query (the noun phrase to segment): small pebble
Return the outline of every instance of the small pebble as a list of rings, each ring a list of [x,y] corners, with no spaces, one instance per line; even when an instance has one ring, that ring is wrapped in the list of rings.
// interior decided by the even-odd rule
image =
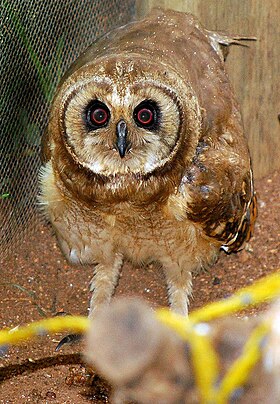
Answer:
[[[0,348],[0,357],[4,357],[8,352],[9,347],[7,346],[9,345],[1,345]]]
[[[213,281],[212,282],[213,285],[219,285],[221,283],[221,279],[217,277],[214,277]]]
[[[56,393],[52,391],[48,391],[46,394],[46,398],[49,399],[56,399]]]

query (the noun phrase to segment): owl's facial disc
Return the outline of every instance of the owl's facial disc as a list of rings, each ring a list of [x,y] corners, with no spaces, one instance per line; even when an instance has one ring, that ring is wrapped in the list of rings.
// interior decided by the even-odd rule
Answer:
[[[182,110],[176,91],[170,86],[160,80],[152,79],[147,73],[139,72],[132,74],[115,77],[113,73],[109,75],[106,71],[80,80],[78,85],[74,84],[72,89],[68,87],[67,92],[64,96],[64,108],[61,116],[63,135],[68,151],[79,164],[97,174],[108,176],[114,175],[139,174],[145,174],[150,173],[171,161],[177,151],[181,130]]]

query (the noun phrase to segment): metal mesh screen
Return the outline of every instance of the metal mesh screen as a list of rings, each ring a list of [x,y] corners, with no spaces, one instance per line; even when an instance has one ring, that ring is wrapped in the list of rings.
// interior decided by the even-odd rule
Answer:
[[[40,164],[40,143],[41,135],[46,125],[50,104],[60,77],[81,52],[97,38],[114,27],[127,23],[134,16],[135,0],[71,0],[66,1],[54,0],[1,0],[0,52],[0,244],[0,259],[7,255],[28,230],[38,222],[36,211],[36,199],[38,186],[37,177]]]

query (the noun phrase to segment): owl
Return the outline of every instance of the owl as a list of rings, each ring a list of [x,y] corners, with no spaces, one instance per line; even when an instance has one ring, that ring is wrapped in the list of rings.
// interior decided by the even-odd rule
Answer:
[[[170,306],[173,311],[187,316],[192,284],[192,273],[214,264],[222,248],[228,253],[238,251],[249,238],[256,214],[256,208],[250,159],[239,110],[231,88],[224,64],[224,47],[239,41],[204,29],[193,15],[178,12],[157,9],[144,19],[113,30],[93,44],[76,61],[62,79],[52,106],[48,127],[43,140],[44,163],[40,172],[40,202],[55,231],[60,248],[69,262],[78,265],[93,264],[89,313],[92,318],[100,307],[109,303],[115,289],[124,259],[136,264],[155,262],[160,264],[165,275]]]

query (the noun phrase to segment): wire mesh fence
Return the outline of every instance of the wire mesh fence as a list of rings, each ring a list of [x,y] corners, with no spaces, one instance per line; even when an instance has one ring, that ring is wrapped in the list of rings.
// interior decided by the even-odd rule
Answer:
[[[38,188],[37,176],[40,165],[40,146],[41,136],[46,126],[50,105],[60,78],[76,57],[97,38],[114,27],[125,24],[133,18],[135,11],[135,0],[70,0],[63,2],[56,0],[1,0],[0,50],[0,260],[8,255],[14,247],[38,222],[36,199]]]

